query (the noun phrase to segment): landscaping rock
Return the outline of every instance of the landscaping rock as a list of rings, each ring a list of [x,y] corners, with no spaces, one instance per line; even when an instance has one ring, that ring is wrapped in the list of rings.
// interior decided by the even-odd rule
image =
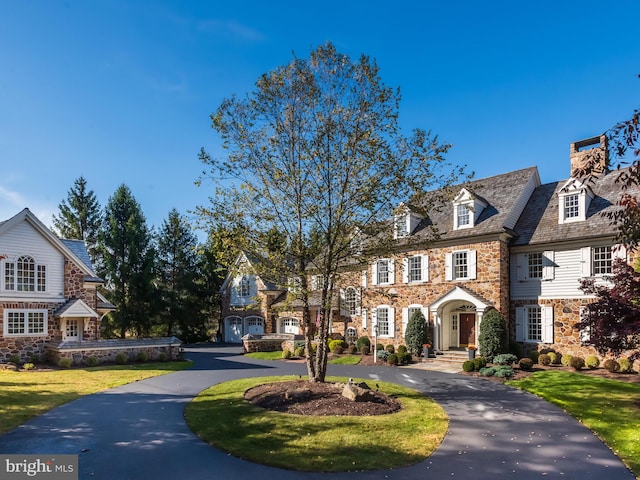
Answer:
[[[366,383],[362,383],[358,385],[349,383],[344,386],[342,391],[342,395],[352,401],[357,402],[367,402],[372,400],[373,393]]]

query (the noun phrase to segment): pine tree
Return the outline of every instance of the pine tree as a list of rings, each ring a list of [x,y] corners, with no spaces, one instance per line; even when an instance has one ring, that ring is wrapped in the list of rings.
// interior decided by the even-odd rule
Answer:
[[[106,281],[109,299],[116,305],[117,310],[111,314],[113,323],[105,323],[106,335],[117,334],[121,339],[131,332],[139,336],[148,334],[151,328],[151,320],[155,314],[154,289],[153,285],[155,252],[153,246],[151,233],[146,224],[146,220],[139,205],[126,185],[121,185],[107,203],[103,227],[99,237],[99,250],[104,260],[103,267],[100,273]]]
[[[407,324],[405,332],[405,342],[408,349],[413,355],[419,357],[422,353],[424,344],[428,343],[428,325],[424,316],[420,310],[416,310],[411,316]]]
[[[66,199],[59,204],[59,214],[53,216],[53,225],[56,232],[61,238],[84,240],[86,244],[91,259],[95,266],[98,259],[96,246],[99,231],[102,221],[101,207],[93,190],[87,190],[87,183],[84,177],[80,176],[69,190]]]
[[[167,336],[172,336],[177,333],[184,342],[190,343],[207,339],[205,319],[201,311],[196,281],[198,274],[197,239],[185,218],[180,216],[176,209],[169,211],[168,217],[163,223],[158,239],[158,270],[162,303],[160,310],[161,323]]]

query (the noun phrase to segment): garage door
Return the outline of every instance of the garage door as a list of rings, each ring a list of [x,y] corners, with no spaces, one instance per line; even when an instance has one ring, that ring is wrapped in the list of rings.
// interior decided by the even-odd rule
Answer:
[[[264,322],[262,318],[256,317],[247,318],[247,328],[246,333],[249,334],[260,335],[264,333]]]
[[[242,319],[238,317],[232,317],[225,319],[225,342],[232,343],[241,343],[242,333]]]

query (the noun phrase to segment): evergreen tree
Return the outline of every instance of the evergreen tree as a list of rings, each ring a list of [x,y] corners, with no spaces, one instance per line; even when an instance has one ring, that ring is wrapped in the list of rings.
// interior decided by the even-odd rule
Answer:
[[[415,356],[419,357],[422,353],[423,345],[429,342],[429,331],[427,322],[423,314],[419,309],[413,312],[407,324],[405,334],[405,342],[408,350]]]
[[[158,239],[158,270],[162,303],[160,307],[160,317],[166,336],[172,336],[177,333],[184,342],[190,343],[207,339],[206,327],[199,303],[196,281],[198,274],[197,239],[186,219],[180,216],[176,209],[169,211],[168,218],[163,222]]]
[[[80,176],[69,190],[66,199],[59,204],[59,214],[53,216],[53,225],[56,232],[61,238],[84,240],[86,244],[91,259],[94,264],[98,263],[96,243],[97,245],[98,234],[102,221],[101,207],[93,190],[87,190],[87,183],[84,177]]]
[[[497,310],[493,309],[485,313],[481,321],[478,338],[480,355],[487,359],[487,361],[491,361],[495,355],[507,352],[507,336],[506,323],[504,318]]]
[[[147,227],[145,218],[138,203],[126,185],[121,185],[109,200],[106,207],[103,228],[99,236],[99,250],[104,260],[103,267],[100,273],[106,281],[109,299],[118,309],[110,315],[112,323],[107,322],[105,334],[113,333],[123,339],[130,331],[139,336],[147,335],[151,328],[151,321],[154,315],[157,302],[154,301],[154,251],[151,232]]]

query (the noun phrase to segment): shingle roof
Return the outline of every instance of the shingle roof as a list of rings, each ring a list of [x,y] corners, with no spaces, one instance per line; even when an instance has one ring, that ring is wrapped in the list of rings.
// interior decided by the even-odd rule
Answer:
[[[425,228],[429,222],[436,226],[440,234],[440,238],[444,240],[453,239],[462,239],[468,236],[502,233],[511,231],[508,220],[528,184],[532,181],[539,185],[537,167],[530,167],[524,169],[474,181],[466,185],[461,185],[460,189],[464,187],[483,200],[487,204],[476,221],[474,227],[466,229],[454,230],[453,225],[454,215],[452,202],[448,202],[440,211],[430,211],[428,220],[423,221],[414,234],[420,235],[420,227],[426,233]]]
[[[584,221],[559,224],[559,200],[558,193],[568,180],[540,185],[534,192],[524,211],[515,227],[518,237],[513,241],[513,245],[539,244],[562,241],[614,236],[617,232],[616,228],[605,215],[620,208],[616,204],[622,194],[621,185],[615,183],[621,171],[616,171],[594,180],[589,186],[595,196],[591,201]],[[640,189],[635,187],[626,191],[633,195],[640,195]]]

